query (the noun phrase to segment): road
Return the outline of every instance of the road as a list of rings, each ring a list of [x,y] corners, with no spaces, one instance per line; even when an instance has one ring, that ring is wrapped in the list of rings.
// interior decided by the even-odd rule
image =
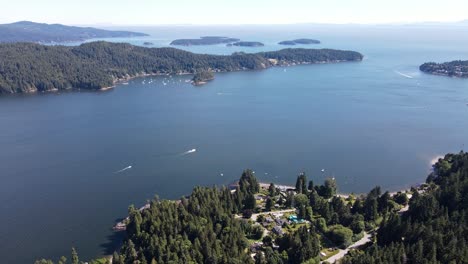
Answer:
[[[351,245],[347,248],[343,250],[341,248],[338,253],[329,258],[321,262],[322,263],[325,261],[329,262],[330,263],[334,263],[338,260],[342,258],[348,253],[350,249],[357,248],[369,242],[370,242],[370,237],[372,236],[368,233],[365,233],[363,238]]]

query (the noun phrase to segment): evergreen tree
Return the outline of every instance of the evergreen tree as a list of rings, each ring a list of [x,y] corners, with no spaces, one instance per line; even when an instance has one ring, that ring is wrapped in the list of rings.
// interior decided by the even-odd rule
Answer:
[[[296,192],[298,193],[307,194],[307,178],[304,172],[297,177],[296,186]]]
[[[71,254],[71,258],[72,264],[79,264],[79,259],[78,254],[75,248],[73,247],[72,246]]]

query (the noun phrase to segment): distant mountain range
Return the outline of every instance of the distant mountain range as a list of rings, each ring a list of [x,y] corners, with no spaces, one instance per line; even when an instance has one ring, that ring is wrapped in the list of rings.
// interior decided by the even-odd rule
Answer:
[[[38,23],[27,21],[21,21],[9,24],[0,24],[0,42],[32,42],[49,43],[58,42],[81,41],[93,38],[133,37],[147,36],[147,34],[127,31],[113,31],[100,29],[89,27],[83,27],[69,26],[58,24],[52,24]]]

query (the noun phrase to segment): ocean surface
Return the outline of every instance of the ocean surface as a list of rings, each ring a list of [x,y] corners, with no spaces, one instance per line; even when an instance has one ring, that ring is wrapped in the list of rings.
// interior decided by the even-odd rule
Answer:
[[[0,255],[5,263],[31,263],[38,258],[58,258],[62,255],[70,256],[70,247],[75,246],[83,260],[111,253],[120,237],[110,230],[116,220],[126,216],[128,205],[140,206],[156,194],[162,198],[173,199],[189,193],[195,185],[210,186],[228,184],[239,177],[243,169],[252,168],[262,181],[294,185],[296,176],[303,171],[318,184],[328,177],[336,177],[341,192],[363,193],[378,185],[387,190],[398,190],[424,181],[431,168],[431,160],[448,152],[458,152],[468,144],[468,80],[428,75],[419,72],[418,66],[427,61],[445,61],[468,58],[468,29],[401,26],[340,26],[296,25],[297,26],[205,27],[185,26],[124,28],[149,33],[151,37],[111,40],[141,45],[149,40],[156,47],[167,46],[173,39],[211,35],[221,35],[266,43],[260,48],[213,46],[183,47],[191,52],[225,54],[237,51],[253,52],[285,48],[276,42],[297,38],[316,38],[323,42],[319,45],[297,47],[350,49],[365,54],[363,62],[273,68],[261,71],[216,74],[216,80],[197,88],[187,82],[192,76],[169,76],[138,78],[105,92],[68,92],[0,97]]]

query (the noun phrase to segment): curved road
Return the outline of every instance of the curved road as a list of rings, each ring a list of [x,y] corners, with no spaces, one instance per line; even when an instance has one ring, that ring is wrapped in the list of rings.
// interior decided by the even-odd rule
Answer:
[[[330,263],[334,263],[338,260],[344,257],[348,252],[351,249],[359,247],[369,242],[370,242],[370,237],[372,236],[368,233],[365,233],[363,238],[351,245],[347,248],[343,250],[341,248],[338,253],[323,261],[320,263],[322,263],[325,261],[329,262]]]

